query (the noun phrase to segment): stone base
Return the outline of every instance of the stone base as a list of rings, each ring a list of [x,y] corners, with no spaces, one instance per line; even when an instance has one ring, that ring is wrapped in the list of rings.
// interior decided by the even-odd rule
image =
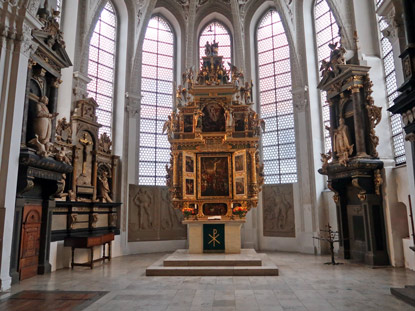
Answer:
[[[415,306],[415,286],[405,286],[405,288],[391,288],[390,290],[392,295],[393,295],[397,298],[407,303],[412,306]]]
[[[225,244],[225,248],[224,252],[228,254],[239,254],[241,251],[241,232],[240,232],[242,224],[245,223],[245,219],[240,219],[236,220],[186,220],[182,223],[188,225],[189,254],[200,254],[204,253],[203,242],[203,224],[224,224]]]
[[[259,254],[253,249],[242,249],[240,254],[191,254],[188,250],[180,249],[173,253],[163,258],[146,269],[146,276],[278,276],[278,267],[264,254]]]

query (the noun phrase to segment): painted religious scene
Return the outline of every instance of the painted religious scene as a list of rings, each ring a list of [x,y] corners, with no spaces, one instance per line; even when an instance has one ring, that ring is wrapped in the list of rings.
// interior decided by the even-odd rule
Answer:
[[[209,243],[195,242],[192,233],[194,226],[207,229],[213,222],[224,225],[222,232],[220,226],[215,228],[217,234],[226,234],[229,223],[237,223],[238,229],[235,236],[240,246],[240,227],[250,209],[257,206],[259,193],[263,184],[263,166],[259,159],[258,147],[261,131],[265,125],[252,108],[251,94],[252,82],[244,81],[243,73],[229,62],[226,67],[223,58],[219,53],[219,42],[207,42],[199,71],[195,72],[194,67],[189,68],[182,74],[183,80],[176,93],[176,108],[164,126],[172,149],[170,165],[167,169],[168,174],[167,183],[171,196],[171,201],[175,209],[181,211],[185,219],[183,223],[188,224],[189,250],[197,252],[215,251]],[[218,251],[229,252],[227,245],[221,245]],[[209,249],[203,249],[203,245],[209,245]],[[211,232],[206,237],[215,235]],[[220,243],[214,243],[219,247]]]

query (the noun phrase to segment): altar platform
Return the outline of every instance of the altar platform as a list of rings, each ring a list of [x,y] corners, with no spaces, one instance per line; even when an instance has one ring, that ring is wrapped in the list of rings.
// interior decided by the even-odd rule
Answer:
[[[242,249],[239,254],[214,253],[192,254],[187,250],[183,249],[179,249],[172,254],[166,256],[146,269],[146,276],[278,276],[278,267],[268,258],[266,254],[257,253],[254,249]]]

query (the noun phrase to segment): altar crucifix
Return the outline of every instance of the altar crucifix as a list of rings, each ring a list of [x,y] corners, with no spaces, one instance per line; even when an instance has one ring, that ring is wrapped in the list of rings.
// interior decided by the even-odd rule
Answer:
[[[88,140],[88,136],[89,136],[85,131],[81,139],[79,139],[79,141],[83,147],[82,167],[82,171],[81,175],[85,177],[87,177],[87,166],[88,150],[88,146],[92,145],[94,143],[90,140]]]

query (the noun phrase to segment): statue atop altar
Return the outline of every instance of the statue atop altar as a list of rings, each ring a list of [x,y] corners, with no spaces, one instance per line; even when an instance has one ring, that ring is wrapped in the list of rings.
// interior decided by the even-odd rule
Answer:
[[[205,55],[202,59],[199,71],[195,72],[194,67],[187,69],[182,76],[182,83],[178,87],[176,93],[176,107],[164,126],[171,146],[171,165],[166,167],[168,173],[167,182],[174,207],[182,210],[187,219],[185,223],[198,223],[214,221],[242,223],[249,209],[257,206],[259,193],[263,182],[263,165],[260,161],[258,149],[261,129],[265,127],[264,122],[252,108],[252,82],[246,82],[242,71],[230,63],[228,69],[224,64],[222,56],[218,55],[218,41],[211,44],[206,43]]]

